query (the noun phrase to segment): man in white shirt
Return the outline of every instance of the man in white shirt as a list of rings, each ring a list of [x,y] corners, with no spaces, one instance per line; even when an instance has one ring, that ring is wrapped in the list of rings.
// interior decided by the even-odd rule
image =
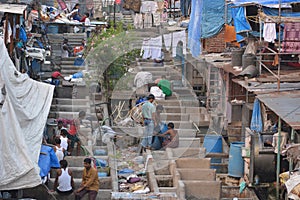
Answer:
[[[89,17],[89,13],[84,14],[86,15],[85,22],[84,21],[85,29],[87,37],[88,39],[90,37],[91,29],[91,23]]]

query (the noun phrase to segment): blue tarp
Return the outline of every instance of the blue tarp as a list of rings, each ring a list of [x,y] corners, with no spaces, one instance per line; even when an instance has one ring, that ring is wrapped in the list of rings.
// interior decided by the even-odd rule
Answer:
[[[225,23],[225,17],[224,19],[225,11],[225,4],[224,0],[214,0],[210,1],[204,0],[192,0],[190,20],[188,30],[188,47],[192,53],[193,57],[199,56],[201,52],[201,48],[200,38],[209,38],[214,36],[218,34],[222,29]],[[232,20],[231,14],[230,7],[228,7],[227,18],[227,24]]]
[[[233,20],[234,22],[235,30],[237,34],[236,39],[237,37],[237,42],[240,42],[244,40],[244,37],[239,33],[243,33],[252,31],[252,29],[245,16],[245,8],[243,7],[234,7],[236,8],[231,8]]]
[[[261,113],[260,105],[260,101],[257,99],[255,99],[253,107],[252,117],[251,120],[250,129],[253,131],[258,132],[262,132],[263,128]]]
[[[265,14],[271,16],[278,16],[279,14],[279,9],[275,8],[262,7],[264,8],[262,9]],[[300,17],[300,12],[293,12],[289,9],[290,10],[282,10],[281,12],[281,16],[284,17]]]
[[[279,0],[234,0],[230,1],[232,2],[236,5],[241,5],[250,3],[254,3],[262,5],[270,5],[279,4]],[[289,3],[298,2],[299,4],[299,0],[280,0],[280,3]]]
[[[191,10],[190,19],[188,30],[188,48],[189,48],[191,52],[193,57],[197,57],[200,55],[201,51],[201,41],[200,43],[201,35],[201,24],[202,8],[203,4],[201,3],[204,1],[200,0],[192,0]]]
[[[40,176],[43,177],[47,176],[50,171],[51,168],[59,168],[60,166],[59,162],[55,153],[52,147],[44,145],[42,145],[41,148],[41,155],[40,153],[38,164],[40,168]]]
[[[201,1],[203,5],[202,9],[201,32],[201,38],[207,38],[212,37],[219,33],[222,29],[225,23],[225,16],[224,18],[225,12],[225,1],[223,0],[210,0],[212,1],[207,0],[203,0]],[[231,22],[231,13],[230,8],[228,5],[227,19],[227,23]]]

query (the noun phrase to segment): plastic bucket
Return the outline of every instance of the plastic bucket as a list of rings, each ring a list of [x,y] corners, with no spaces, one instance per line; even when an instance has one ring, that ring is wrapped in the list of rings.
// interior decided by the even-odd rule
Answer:
[[[221,153],[223,152],[222,141],[222,136],[218,135],[206,135],[204,139],[203,146],[204,147],[206,148],[206,152],[209,153]],[[211,161],[211,163],[221,163],[221,159],[219,158],[212,158]],[[218,167],[211,166],[212,169],[217,169]]]
[[[238,178],[243,177],[244,171],[244,161],[242,155],[242,148],[244,147],[245,143],[243,142],[233,142],[232,144],[231,142],[229,153],[228,174],[229,176],[236,177]]]

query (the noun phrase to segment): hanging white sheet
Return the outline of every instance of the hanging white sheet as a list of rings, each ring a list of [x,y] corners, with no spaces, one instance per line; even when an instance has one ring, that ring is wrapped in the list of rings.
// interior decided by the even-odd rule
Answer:
[[[5,85],[6,93],[4,97],[4,103],[0,110],[0,190],[7,190],[29,188],[39,185],[41,181],[39,174],[38,162],[42,140],[43,132],[52,101],[54,86],[47,84],[35,81],[29,78],[27,74],[23,74],[17,71],[8,54],[2,38],[0,38],[0,89]]]

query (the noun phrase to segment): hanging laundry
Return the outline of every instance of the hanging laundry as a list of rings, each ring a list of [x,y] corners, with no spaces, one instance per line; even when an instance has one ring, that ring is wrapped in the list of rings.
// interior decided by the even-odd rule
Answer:
[[[161,59],[162,55],[161,48],[162,50],[162,36],[159,36],[155,38],[151,38],[151,39],[149,43],[149,45],[151,49],[151,58],[154,59]]]
[[[161,15],[158,13],[153,13],[153,25],[155,26],[159,26],[160,24],[161,19]]]
[[[152,14],[151,13],[147,13],[145,14],[144,15],[144,28],[151,28],[152,26]]]
[[[149,39],[144,39],[143,41],[140,55],[141,55],[143,59],[147,59],[151,57],[151,51],[149,43],[150,43],[150,39],[148,38]]]
[[[263,35],[264,41],[269,42],[270,42],[274,43],[276,38],[276,24],[271,21],[271,20],[267,18],[264,24],[263,33]]]
[[[186,33],[184,29],[183,31],[177,32],[173,32],[172,47],[172,57],[175,57],[176,55],[176,50],[177,46],[180,41],[183,43],[183,54],[186,55]]]
[[[137,29],[142,29],[143,27],[143,23],[142,14],[136,13],[135,17],[134,18],[134,27]]]
[[[157,2],[153,1],[143,1],[140,8],[140,12],[143,13],[152,13],[152,14],[156,13],[156,12],[158,8]]]
[[[300,44],[299,40],[300,36],[300,23],[298,22],[288,22],[290,23],[285,23],[284,29],[283,44],[283,51],[291,53],[292,52],[300,52]]]
[[[164,39],[164,43],[167,51],[169,51],[171,47],[172,43],[172,35],[170,32],[169,34],[165,34],[163,35]]]

